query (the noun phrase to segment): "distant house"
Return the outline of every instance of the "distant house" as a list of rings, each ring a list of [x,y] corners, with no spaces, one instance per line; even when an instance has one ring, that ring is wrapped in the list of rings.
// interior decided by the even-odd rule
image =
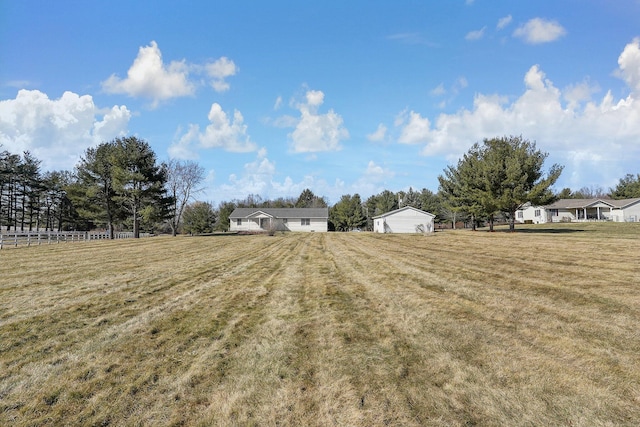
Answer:
[[[574,222],[593,221],[636,222],[640,221],[640,198],[615,200],[611,199],[606,199],[595,198],[591,199],[561,199],[549,205],[543,206],[535,206],[528,203],[524,205],[516,213],[516,221],[522,223]]]
[[[279,231],[322,232],[328,232],[328,208],[236,208],[229,217],[230,223],[230,231],[236,231],[257,232],[274,230]]]
[[[429,233],[434,231],[434,221],[435,215],[410,206],[408,206],[374,217],[373,216],[374,232],[381,233]]]

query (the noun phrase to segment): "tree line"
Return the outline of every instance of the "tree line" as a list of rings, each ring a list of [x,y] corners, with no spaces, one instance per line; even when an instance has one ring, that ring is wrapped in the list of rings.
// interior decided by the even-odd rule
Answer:
[[[61,171],[47,172],[43,173],[40,169],[41,161],[37,159],[28,151],[20,155],[11,153],[5,150],[0,152],[0,227],[9,230],[31,231],[35,229],[54,230],[68,229],[75,215],[72,203],[67,195],[67,189],[73,178],[71,173]]]
[[[478,224],[488,223],[491,229],[495,221],[508,221],[512,230],[515,224],[515,213],[526,201],[541,206],[559,198],[640,198],[640,175],[626,174],[609,193],[600,188],[584,187],[576,192],[566,187],[555,194],[551,189],[562,172],[562,166],[554,164],[545,173],[544,164],[548,154],[537,149],[535,144],[519,136],[486,139],[472,146],[455,165],[448,166],[438,178],[439,186],[437,194],[427,189],[392,192],[385,190],[364,200],[357,193],[344,195],[331,207],[326,197],[316,195],[309,189],[303,190],[299,196],[271,200],[252,194],[243,199],[224,201],[215,206],[210,202],[194,200],[201,191],[205,175],[204,168],[192,161],[178,161],[160,162],[148,143],[135,137],[117,138],[86,150],[74,171],[41,171],[41,162],[27,151],[20,155],[0,150],[0,228],[7,230],[31,231],[36,230],[89,230],[99,228],[109,231],[111,237],[118,230],[131,230],[137,238],[141,231],[177,233],[203,233],[228,230],[230,214],[237,208],[300,208],[329,207],[329,229],[337,231],[372,230],[374,217],[406,206],[410,206],[435,214],[437,223],[455,225],[459,222],[474,229]]]
[[[132,230],[136,238],[142,229],[153,232],[163,227],[173,227],[177,231],[175,215],[179,215],[191,196],[189,180],[200,182],[203,178],[203,169],[189,162],[159,163],[155,154],[148,143],[135,137],[117,138],[86,150],[73,172],[65,171],[41,172],[41,162],[28,152],[18,155],[5,150],[0,152],[0,227],[5,230],[26,231],[40,230],[49,231],[89,230],[99,228],[107,230],[112,239],[116,230]],[[194,178],[188,174],[194,170],[200,174]]]

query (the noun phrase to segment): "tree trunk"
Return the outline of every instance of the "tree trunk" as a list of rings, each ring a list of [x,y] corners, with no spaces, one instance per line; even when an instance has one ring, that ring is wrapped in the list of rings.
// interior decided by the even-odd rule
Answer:
[[[140,237],[139,226],[139,221],[138,214],[137,203],[134,202],[133,207],[133,237],[137,239],[138,238]]]
[[[46,214],[45,231],[50,231],[50,223],[51,205],[47,203]]]
[[[112,217],[110,212],[107,213],[108,217],[108,223],[107,225],[109,233],[109,238],[110,240],[114,240],[115,236],[114,235],[114,229]]]
[[[14,196],[15,192],[15,187],[11,181],[10,179],[8,189],[8,196],[7,201],[8,199],[7,216],[7,231],[11,231],[11,226],[13,223],[12,211],[14,208],[15,204],[15,200]]]
[[[494,217],[492,213],[489,218],[490,230],[490,232],[493,232],[494,230]]]
[[[509,226],[509,230],[510,232],[514,232],[515,230],[515,211],[511,212],[510,213]]]
[[[115,236],[114,235],[113,216],[111,207],[111,203],[109,199],[107,199],[106,206],[107,225],[109,234],[109,238],[110,240],[114,240]]]

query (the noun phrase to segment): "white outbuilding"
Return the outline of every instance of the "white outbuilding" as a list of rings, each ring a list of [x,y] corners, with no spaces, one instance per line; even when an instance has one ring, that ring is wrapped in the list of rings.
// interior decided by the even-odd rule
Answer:
[[[434,232],[434,221],[435,215],[410,206],[405,207],[374,217],[373,216],[374,232],[381,233],[429,233]]]

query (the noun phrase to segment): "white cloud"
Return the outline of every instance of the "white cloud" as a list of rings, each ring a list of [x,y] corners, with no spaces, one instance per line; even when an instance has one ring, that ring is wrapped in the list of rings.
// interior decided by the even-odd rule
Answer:
[[[323,104],[324,100],[324,93],[321,91],[320,91],[311,90],[307,91],[306,96],[307,103],[309,107],[317,107]]]
[[[165,65],[162,60],[162,55],[155,40],[148,46],[139,48],[138,55],[127,73],[127,77],[123,80],[114,74],[101,84],[103,88],[107,93],[125,94],[129,96],[149,98],[153,100],[153,106],[157,106],[160,101],[193,94],[195,90],[194,85],[188,80],[189,68],[185,61],[172,61],[169,65]]]
[[[274,193],[270,190],[273,186],[273,178],[276,170],[275,163],[270,161],[266,156],[266,153],[261,151],[257,156],[256,161],[244,164],[243,173],[239,178],[236,174],[231,174],[228,179],[228,183],[222,184],[216,193],[221,195],[223,200],[229,200],[239,198],[243,198],[250,194],[257,194],[265,196]]]
[[[441,96],[446,94],[447,92],[445,88],[443,83],[440,83],[437,87],[431,90],[431,95],[436,96]]]
[[[635,39],[619,57],[620,73],[630,87],[632,93],[625,98],[615,99],[609,90],[601,99],[594,99],[593,95],[597,92],[597,86],[586,82],[570,86],[561,92],[537,65],[530,68],[524,77],[525,90],[517,99],[510,100],[505,96],[476,94],[472,109],[463,109],[451,114],[440,114],[433,124],[412,110],[408,118],[405,111],[399,143],[425,143],[421,153],[427,156],[443,156],[454,162],[474,143],[486,138],[508,135],[520,135],[537,143],[538,147],[554,156],[555,160],[570,165],[573,170],[566,174],[575,181],[569,184],[579,187],[590,184],[589,180],[598,185],[614,185],[618,178],[630,167],[632,160],[640,157],[640,147],[637,142],[640,138],[640,105],[637,88],[636,71],[629,68],[636,59],[636,50],[639,42]]]
[[[212,196],[219,200],[243,199],[250,194],[257,194],[266,199],[275,199],[279,197],[297,197],[304,189],[309,188],[317,195],[326,197],[333,203],[337,202],[343,194],[353,194],[358,193],[364,197],[381,192],[395,173],[387,168],[379,165],[373,161],[369,161],[366,167],[361,172],[360,176],[348,186],[340,177],[331,183],[319,178],[312,174],[305,175],[299,180],[295,180],[289,176],[280,177],[276,163],[268,158],[266,149],[261,149],[257,154],[255,160],[244,164],[242,171],[238,174],[229,174],[227,181],[216,185],[212,183],[210,191]]]
[[[168,64],[163,63],[162,54],[156,42],[152,41],[149,46],[143,46],[139,48],[138,54],[128,71],[125,79],[113,74],[106,80],[102,82],[102,87],[105,92],[115,94],[124,94],[131,97],[138,97],[150,99],[152,108],[157,107],[160,102],[175,98],[193,95],[197,86],[191,78],[190,74],[206,74],[211,80],[210,84],[216,92],[225,92],[230,86],[225,79],[236,74],[239,70],[235,63],[227,57],[222,57],[210,63],[202,65],[187,63],[184,59],[180,61],[173,61]]]
[[[540,44],[554,41],[565,35],[566,31],[560,24],[555,21],[551,21],[540,18],[534,18],[529,21],[515,30],[513,34],[516,37],[522,38],[526,43],[533,44]]]
[[[242,115],[238,110],[234,110],[233,117],[231,119],[218,103],[213,103],[208,114],[209,125],[205,128],[204,132],[200,132],[200,127],[196,124],[190,124],[188,131],[169,147],[168,151],[171,157],[183,159],[193,159],[198,157],[197,150],[200,149],[221,148],[229,152],[235,152],[239,153],[255,151],[257,149],[257,145],[251,141]]]
[[[395,176],[395,173],[388,169],[386,169],[378,165],[373,161],[369,161],[367,168],[365,172],[365,176],[369,179],[373,180],[374,182],[378,182],[387,178],[391,178],[391,177]]]
[[[454,85],[454,92],[457,93],[462,89],[466,88],[468,86],[468,82],[466,78],[462,76],[457,79]]]
[[[277,178],[278,174],[276,164],[267,157],[267,150],[263,148],[258,151],[254,161],[244,164],[242,172],[238,174],[230,174],[226,182],[212,188],[212,195],[221,200],[243,199],[250,194],[258,194],[265,198],[275,199],[279,197],[294,197],[301,193],[305,188],[311,188],[317,195],[326,195],[331,187],[323,180],[319,180],[310,175],[304,176],[300,182],[296,182],[289,176],[284,177],[281,182]]]
[[[468,83],[467,79],[463,76],[456,79],[449,89],[445,88],[444,84],[442,83],[432,90],[431,90],[430,94],[435,97],[442,97],[448,94],[449,96],[445,99],[441,100],[438,104],[439,109],[445,108],[449,103],[453,101],[462,90],[468,87]]]
[[[466,34],[465,39],[469,41],[473,41],[478,40],[484,37],[485,29],[486,31],[486,26],[479,30],[472,31]]]
[[[369,161],[366,168],[357,180],[355,180],[351,186],[351,192],[360,194],[364,198],[363,201],[370,195],[379,193],[389,186],[386,184],[396,175],[393,171],[377,164],[373,161]]]
[[[375,132],[372,133],[367,135],[367,138],[369,141],[376,142],[384,141],[386,136],[387,131],[387,127],[383,124],[379,124]]]
[[[636,38],[630,43],[626,45],[618,60],[619,70],[617,73],[628,85],[632,90],[635,95],[640,95],[640,38]]]
[[[430,122],[428,118],[424,118],[418,113],[411,111],[407,115],[405,111],[403,121],[396,120],[396,125],[403,125],[400,136],[398,140],[400,143],[411,144],[426,142],[428,139],[430,131]]]
[[[508,15],[504,17],[499,19],[496,28],[499,30],[501,30],[507,27],[512,21],[512,16],[510,15]]]
[[[79,95],[72,92],[66,92],[58,99],[50,99],[46,94],[36,90],[20,90],[15,99],[0,101],[0,143],[9,151],[17,154],[27,150],[42,161],[43,170],[64,169],[72,169],[87,148],[127,134],[127,129],[131,115],[126,106],[115,106],[104,110],[97,107],[90,95]]]
[[[229,89],[230,85],[225,80],[225,78],[235,75],[237,73],[238,69],[233,61],[225,57],[222,57],[212,63],[206,64],[205,68],[208,74],[212,79],[211,86],[218,92],[223,92]]]
[[[577,107],[581,103],[590,100],[594,94],[600,91],[599,86],[590,84],[589,81],[586,80],[581,83],[576,84],[572,84],[568,86],[562,91],[562,95],[565,101],[567,101],[569,107],[573,108]]]
[[[218,103],[213,103],[208,116],[210,123],[205,130],[199,137],[201,145],[206,148],[222,148],[227,151],[238,152],[248,152],[256,150],[257,146],[251,141],[242,115],[238,110],[234,110],[233,119],[230,119]]]
[[[387,37],[389,40],[396,41],[406,44],[415,45],[423,45],[434,48],[440,46],[436,43],[432,42],[424,37],[421,33],[414,32],[412,33],[398,33],[391,35]]]
[[[194,141],[197,141],[199,137],[199,126],[196,124],[190,124],[188,132],[179,137],[178,141],[172,144],[168,149],[168,153],[171,158],[186,160],[196,160],[199,156],[193,145]],[[180,128],[177,133],[180,134]]]
[[[283,101],[283,100],[281,96],[278,96],[274,104],[274,105],[273,109],[276,110],[280,109],[282,105]]]
[[[301,103],[296,106],[301,115],[299,120],[296,125],[295,130],[288,136],[291,138],[293,151],[297,153],[310,153],[332,151],[336,151],[341,149],[340,141],[349,138],[349,133],[343,125],[343,118],[332,110],[325,114],[318,114],[318,108],[324,101],[324,92],[311,90],[306,93],[306,103]]]
[[[312,174],[307,174],[297,180],[288,175],[284,176],[278,170],[276,162],[268,158],[266,149],[262,148],[256,155],[254,160],[244,164],[241,173],[231,173],[225,182],[218,183],[212,182],[210,186],[210,199],[223,200],[243,199],[250,194],[257,194],[266,199],[275,199],[279,197],[297,197],[304,189],[309,188],[317,195],[327,197],[330,202],[336,203],[343,194],[351,194],[358,193],[365,197],[369,195],[378,193],[384,189],[390,179],[394,177],[395,173],[387,168],[377,164],[373,161],[369,161],[365,168],[361,171],[360,176],[347,186],[343,179],[336,178],[334,182],[328,182]]]
[[[299,120],[298,118],[293,116],[288,115],[284,115],[279,117],[272,121],[272,122],[275,127],[282,128],[292,128],[296,126]]]

